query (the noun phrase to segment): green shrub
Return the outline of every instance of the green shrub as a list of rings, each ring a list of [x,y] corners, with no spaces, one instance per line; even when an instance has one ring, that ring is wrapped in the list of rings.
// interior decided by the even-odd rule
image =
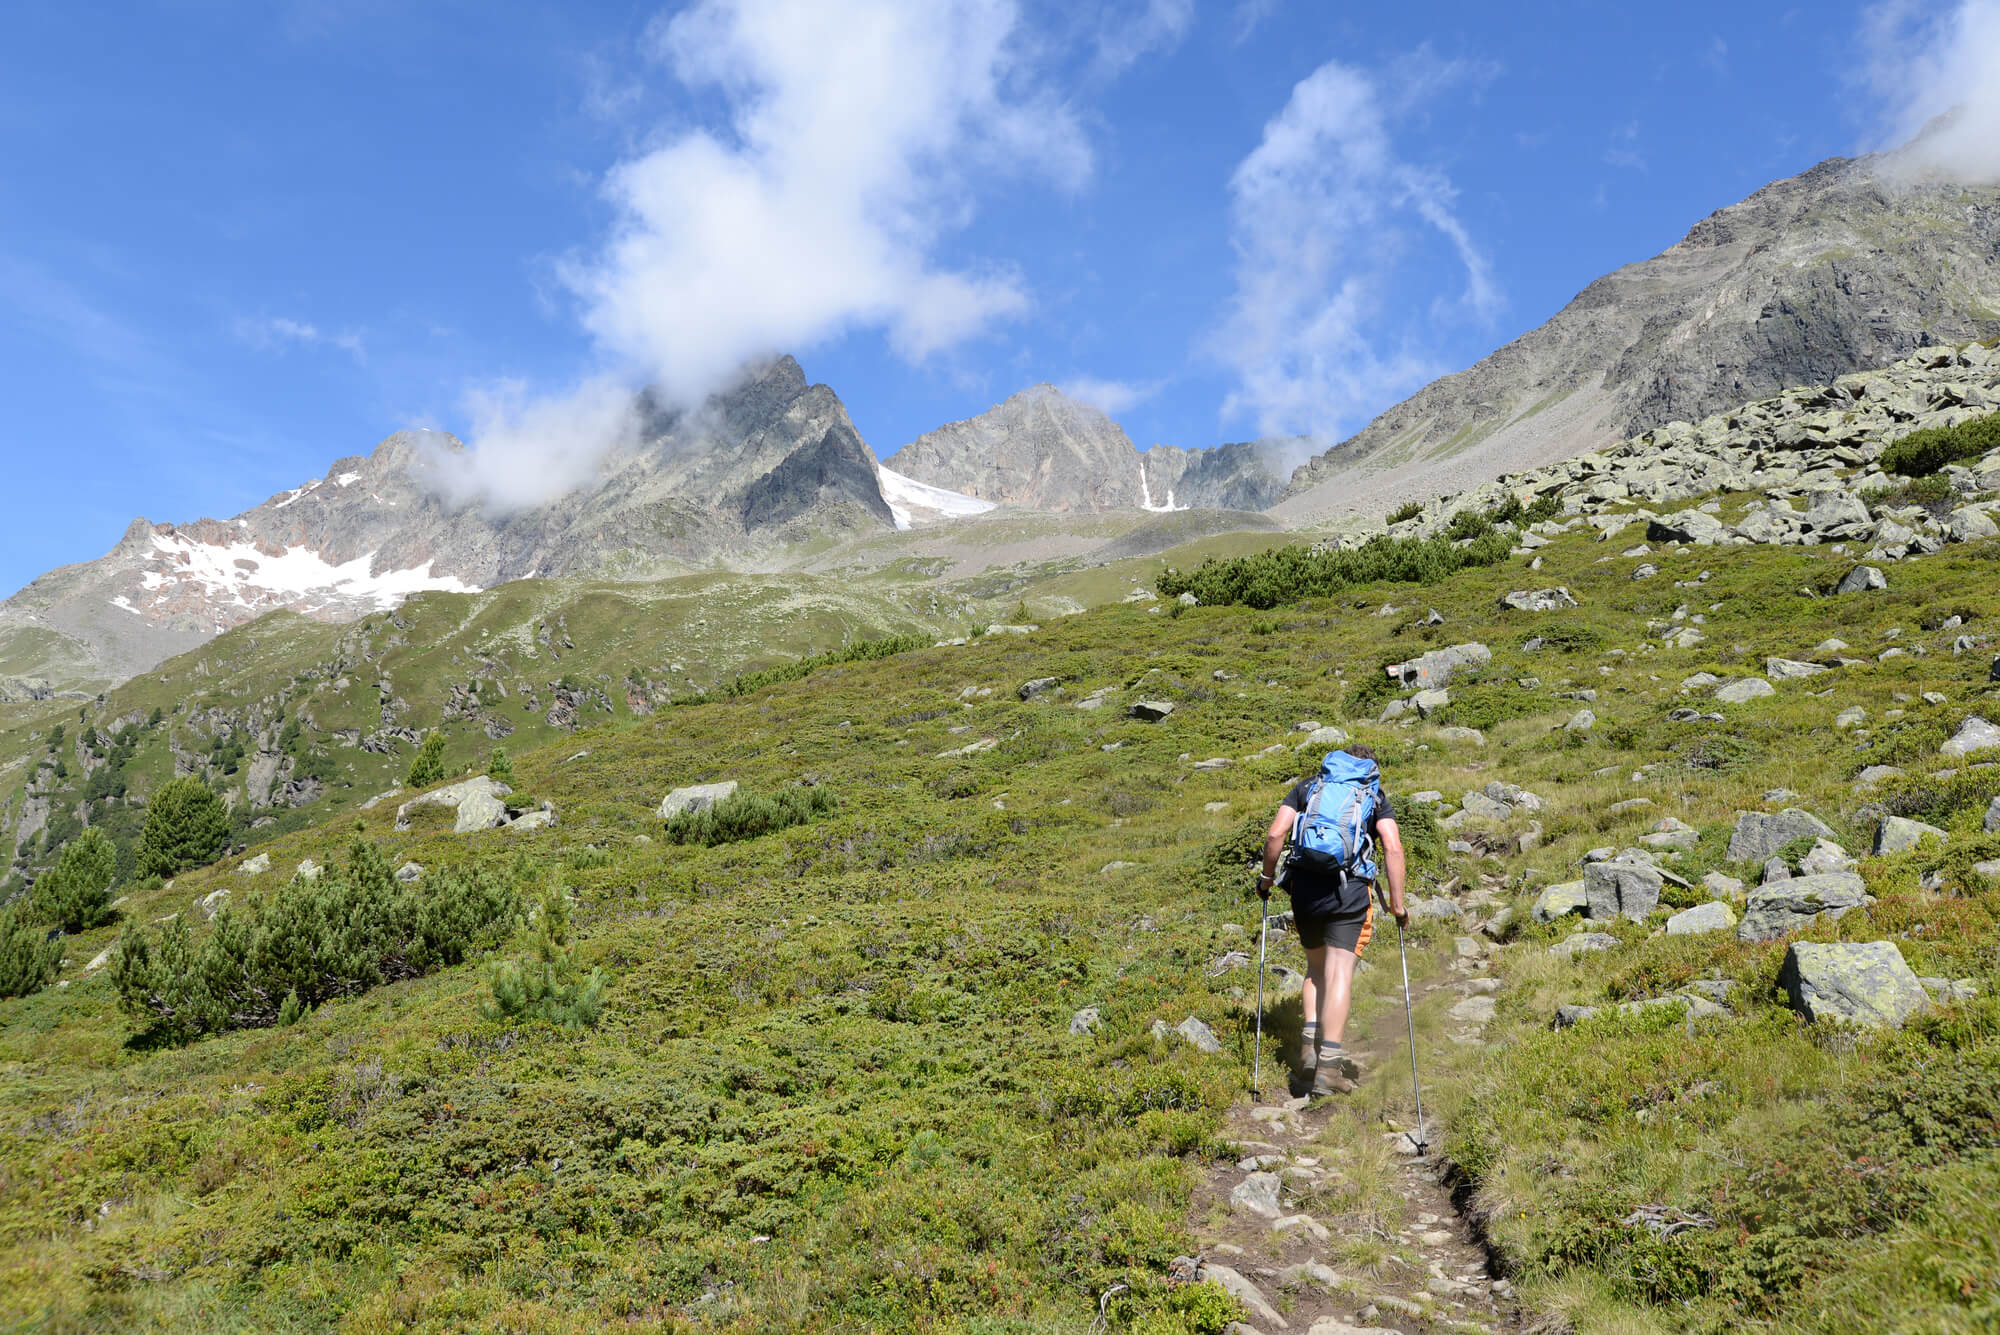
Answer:
[[[1245,605],[1262,610],[1307,598],[1332,596],[1354,586],[1381,581],[1432,584],[1462,569],[1494,565],[1508,558],[1512,540],[1487,526],[1483,516],[1474,516],[1483,532],[1462,548],[1446,537],[1427,539],[1393,539],[1381,534],[1354,550],[1321,550],[1305,545],[1288,545],[1241,558],[1208,558],[1191,573],[1169,569],[1155,581],[1159,594],[1170,599],[1191,591],[1204,606]]]
[[[509,755],[504,747],[496,747],[489,757],[486,768],[486,774],[495,781],[512,787],[516,781],[515,772]]]
[[[786,828],[809,822],[838,808],[837,800],[829,788],[816,786],[788,788],[772,796],[740,790],[705,810],[676,813],[665,822],[664,839],[671,844],[712,846],[754,838]]]
[[[142,927],[122,940],[114,975],[122,1003],[130,1012],[152,1020],[156,1037],[178,1043],[225,1030],[271,1026],[286,1012],[460,963],[473,951],[497,943],[515,916],[518,895],[512,877],[449,869],[423,879],[422,887],[396,882],[379,850],[357,838],[344,870],[326,869],[314,880],[296,880],[246,909],[223,908],[210,932],[198,939],[181,915],[158,932]]]
[[[63,947],[59,936],[53,937],[17,903],[0,910],[0,998],[23,996],[39,990],[52,979],[60,963]]]
[[[715,693],[717,698],[739,697],[770,685],[799,680],[822,668],[840,664],[871,661],[893,655],[930,647],[934,642],[931,636],[913,634],[859,642],[768,669],[738,675]],[[675,703],[694,704],[711,697],[705,696],[688,697]],[[1016,620],[1026,620],[1026,608],[1016,608]]]
[[[228,835],[229,819],[224,802],[197,777],[187,776],[169,781],[154,793],[149,805],[137,852],[138,873],[171,877],[185,869],[206,865],[220,855]]]
[[[110,918],[110,887],[116,875],[117,851],[103,830],[93,827],[65,846],[57,865],[37,880],[34,889],[34,907],[43,920],[59,925],[65,932],[76,933],[95,927]]]
[[[1552,491],[1541,496],[1525,507],[1522,518],[1529,524],[1553,519],[1561,513],[1562,503],[1559,493]]]
[[[1606,639],[1602,628],[1580,621],[1572,620],[1560,620],[1537,625],[1534,630],[1522,633],[1519,643],[1524,646],[1531,640],[1540,639],[1543,647],[1565,652],[1588,652],[1600,648]]]
[[[572,957],[569,910],[565,894],[558,888],[545,893],[528,956],[495,965],[491,979],[493,1001],[487,1012],[490,1019],[543,1019],[563,1029],[593,1028],[601,1014],[606,981],[599,969],[582,976]]]
[[[1404,504],[1388,514],[1385,519],[1386,524],[1392,526],[1419,517],[1423,513],[1424,507],[1422,502],[1413,500]]]
[[[1462,541],[1477,539],[1493,531],[1493,521],[1484,513],[1473,510],[1464,510],[1456,514],[1445,528],[1443,536],[1449,541]]]
[[[1936,473],[1948,464],[1980,456],[2000,446],[2000,413],[1994,413],[1949,427],[1926,428],[1906,435],[1886,448],[1879,459],[1883,471],[1907,477],[1920,477]]]
[[[437,784],[447,777],[444,755],[445,739],[441,730],[434,729],[427,733],[412,761],[406,776],[406,783],[413,788],[425,788]]]

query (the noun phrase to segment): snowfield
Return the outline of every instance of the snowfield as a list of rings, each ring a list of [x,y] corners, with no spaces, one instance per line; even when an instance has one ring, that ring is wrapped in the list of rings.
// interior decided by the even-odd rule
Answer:
[[[883,497],[889,506],[898,530],[909,530],[913,525],[913,512],[924,511],[926,518],[957,518],[982,514],[997,508],[996,503],[920,482],[878,464],[878,481]]]
[[[454,576],[433,576],[430,561],[406,570],[372,572],[373,551],[337,566],[306,547],[291,548],[274,557],[245,542],[220,546],[192,541],[177,534],[169,536],[153,534],[151,540],[159,558],[170,564],[171,573],[148,571],[141,577],[145,591],[166,595],[163,591],[197,585],[207,594],[249,609],[335,599],[370,600],[378,611],[391,610],[412,594],[427,591],[476,592],[480,590]]]

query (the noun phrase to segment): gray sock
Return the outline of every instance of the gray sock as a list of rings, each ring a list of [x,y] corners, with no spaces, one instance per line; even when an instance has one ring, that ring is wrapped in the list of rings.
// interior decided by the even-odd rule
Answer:
[[[1318,1044],[1317,1059],[1320,1063],[1326,1063],[1334,1061],[1344,1056],[1344,1046],[1342,1042],[1322,1040]]]

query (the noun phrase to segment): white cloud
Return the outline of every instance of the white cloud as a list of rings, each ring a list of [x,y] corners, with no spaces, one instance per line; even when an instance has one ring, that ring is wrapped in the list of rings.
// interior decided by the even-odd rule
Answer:
[[[359,332],[324,332],[312,323],[281,317],[254,319],[244,317],[237,320],[234,326],[237,336],[253,346],[267,350],[280,350],[292,345],[303,346],[326,345],[348,353],[358,363],[366,363],[365,339]]]
[[[1646,160],[1637,147],[1641,130],[1635,121],[1616,128],[1611,135],[1611,143],[1603,155],[1603,161],[1608,165],[1619,168],[1642,171],[1646,170]]]
[[[1888,0],[1867,12],[1861,45],[1871,54],[1862,77],[1879,108],[1873,148],[1908,146],[1899,156],[1901,165],[1915,173],[1936,172],[1967,182],[2000,183],[2000,0],[1963,0],[1947,9],[1908,0]]]
[[[1408,97],[1385,93],[1365,71],[1331,61],[1296,85],[1285,108],[1265,126],[1261,143],[1237,168],[1230,182],[1236,290],[1226,319],[1210,346],[1239,382],[1222,407],[1225,419],[1252,417],[1261,435],[1307,434],[1333,440],[1359,425],[1356,418],[1434,377],[1442,369],[1418,346],[1378,351],[1388,286],[1400,262],[1429,231],[1446,242],[1463,270],[1463,290],[1440,313],[1490,318],[1502,302],[1489,262],[1454,212],[1456,193],[1444,173],[1402,160],[1390,136],[1391,116],[1416,109]],[[1432,95],[1456,82],[1489,76],[1489,68],[1428,60],[1429,73],[1414,82]]]
[[[1109,416],[1115,417],[1156,395],[1165,385],[1165,380],[1135,382],[1080,376],[1065,381],[1056,387],[1066,396],[1094,406]]]
[[[648,386],[667,404],[692,408],[728,386],[749,365],[862,330],[879,330],[899,356],[918,362],[1026,313],[1032,302],[1022,277],[1005,263],[942,261],[941,246],[970,221],[982,189],[1026,179],[1078,190],[1093,172],[1092,154],[1076,115],[1038,76],[1039,48],[1012,0],[700,0],[652,25],[650,53],[698,107],[718,112],[697,128],[681,127],[610,171],[601,188],[615,215],[606,241],[559,266],[559,276],[596,345],[603,374],[565,401],[607,434],[593,451],[561,409],[516,393],[488,403],[483,424],[458,462],[456,492],[504,508],[540,503],[589,478],[585,465],[615,444],[626,424],[606,409],[606,386]],[[540,430],[564,463],[522,486]],[[627,92],[591,93],[594,106],[616,113],[638,103]],[[593,73],[593,89],[616,85]]]
[[[500,514],[542,504],[594,479],[606,452],[636,441],[635,398],[629,386],[613,378],[595,378],[558,397],[532,395],[520,381],[502,381],[468,391],[466,407],[473,420],[472,444],[462,451],[431,450],[425,458],[430,486],[453,505],[479,503]]]
[[[1095,70],[1101,76],[1117,76],[1149,54],[1170,51],[1177,47],[1192,27],[1195,17],[1195,0],[1144,0],[1137,14],[1109,8],[1102,14],[1096,42]]]
[[[1239,44],[1248,39],[1262,22],[1275,13],[1283,0],[1237,0],[1234,17],[1234,42]]]

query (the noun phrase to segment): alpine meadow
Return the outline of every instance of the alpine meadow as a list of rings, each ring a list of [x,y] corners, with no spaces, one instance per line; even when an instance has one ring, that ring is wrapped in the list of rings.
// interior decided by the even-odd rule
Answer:
[[[1838,15],[1596,15],[1526,43],[1484,7],[1447,3],[1423,21],[1281,3],[695,0],[652,14],[496,8],[485,26],[409,11],[143,16],[103,42],[53,11],[21,20],[8,141],[75,242],[0,205],[0,335],[21,365],[21,586],[0,612],[0,1329],[58,1333],[934,1332],[938,1335],[1623,1335],[2000,1331],[2000,123],[2000,1],[1838,5]],[[156,110],[121,148],[75,99],[126,84]],[[80,223],[100,158],[154,216]],[[230,506],[231,517],[121,523],[141,485],[156,507]],[[1657,213],[1696,199],[1698,220],[1662,252]],[[208,199],[157,179],[179,144]],[[1600,81],[1644,44],[1660,77]],[[178,305],[136,295],[164,262]]]

